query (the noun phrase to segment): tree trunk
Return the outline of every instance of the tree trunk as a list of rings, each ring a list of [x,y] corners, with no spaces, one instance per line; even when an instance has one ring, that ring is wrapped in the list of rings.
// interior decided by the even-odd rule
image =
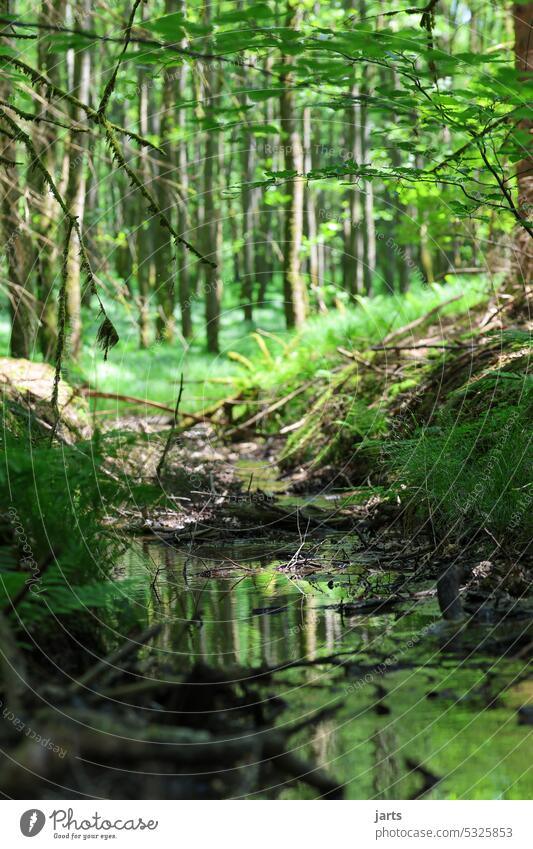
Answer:
[[[435,278],[432,253],[430,248],[429,241],[428,228],[427,223],[423,221],[420,227],[420,261],[427,283],[432,284]]]
[[[138,286],[139,320],[139,343],[141,348],[147,348],[150,344],[150,307],[152,252],[152,230],[144,220],[145,211],[142,197],[138,196],[138,204],[136,240],[136,258],[137,262],[136,273]],[[139,98],[138,102],[139,118],[139,133],[144,136],[148,134],[148,87],[144,70],[140,69],[138,73],[138,86]],[[147,148],[141,147],[139,152],[138,165],[138,174],[143,183],[149,183],[150,177]]]
[[[306,233],[308,244],[309,283],[310,289],[313,293],[320,311],[326,311],[319,275],[318,244],[318,236],[316,210],[316,194],[309,184],[306,189]],[[303,115],[304,163],[304,170],[306,174],[312,170],[312,137],[311,108],[305,107]]]
[[[29,357],[34,345],[36,329],[36,321],[34,297],[31,275],[32,263],[32,253],[29,232],[29,212],[26,193],[22,190],[16,165],[8,168],[3,163],[0,167],[0,178],[2,230],[7,269],[11,320],[10,352],[13,357]],[[1,134],[0,139],[0,154],[8,160],[16,162],[18,158],[19,146],[7,135]],[[6,77],[0,81],[0,97],[8,102],[10,94],[10,87]],[[7,16],[13,11],[9,0],[0,0],[0,14]],[[1,36],[0,41],[5,46],[11,46],[7,37]],[[0,34],[7,30],[0,24]]]
[[[290,179],[286,187],[289,200],[285,210],[283,280],[284,308],[287,328],[301,327],[305,319],[307,310],[307,302],[305,286],[301,274],[301,250],[302,244],[304,200],[304,180],[300,175]],[[284,87],[280,100],[280,123],[285,154],[285,170],[303,175],[303,149],[297,122],[295,96],[291,86],[291,68],[294,63],[294,56],[283,56],[284,70],[283,75]],[[299,5],[289,5],[286,27],[297,29],[303,10]]]
[[[361,293],[363,280],[362,265],[363,261],[361,228],[363,224],[361,210],[361,194],[358,187],[357,178],[353,178],[353,185],[345,192],[346,213],[343,225],[343,254],[342,261],[343,287],[352,297]],[[360,165],[361,159],[360,110],[357,99],[359,94],[357,85],[353,84],[351,90],[353,102],[348,108],[345,115],[346,125],[345,140],[346,154],[351,162]]]
[[[67,263],[66,306],[67,320],[69,328],[70,356],[75,359],[79,356],[81,344],[81,264],[79,238],[73,230],[71,237]],[[86,161],[90,134],[71,132],[68,162],[69,169],[66,196],[66,203],[72,214],[77,217],[79,226],[82,231],[84,218],[87,165]],[[89,102],[91,65],[91,52],[84,46],[74,51],[71,93],[84,103]],[[80,0],[74,11],[79,20],[79,27],[90,26],[91,0]],[[84,110],[71,106],[71,116],[77,123],[84,123],[86,118]]]
[[[205,118],[207,129],[205,148],[204,181],[204,252],[210,260],[217,264],[215,269],[205,266],[204,287],[207,350],[212,353],[219,353],[219,333],[222,292],[221,262],[222,254],[222,223],[221,212],[218,207],[219,195],[219,174],[222,155],[222,135],[215,126],[215,111],[220,85],[220,71],[210,63],[205,70],[206,101]],[[211,20],[212,0],[206,0],[204,19],[207,24]]]
[[[243,183],[242,194],[242,226],[244,261],[242,288],[242,304],[245,321],[253,321],[253,312],[255,264],[255,245],[254,241],[255,229],[255,207],[256,191],[248,185],[254,180],[256,157],[256,141],[253,133],[245,133],[242,154],[242,179]],[[246,106],[247,99],[245,96],[244,102]]]
[[[168,232],[158,221],[154,219],[155,230],[154,235],[155,254],[154,258],[155,280],[155,291],[157,306],[156,334],[158,339],[173,342],[175,330],[174,318],[176,262],[175,247]],[[175,98],[173,69],[165,69],[163,73],[162,88],[162,102],[159,114],[159,143],[162,153],[156,155],[156,195],[159,206],[171,220],[173,218],[173,193],[170,184],[173,172],[172,163],[172,146],[169,139],[173,124],[173,113]],[[171,14],[177,10],[175,0],[165,0],[164,14]]]
[[[266,203],[265,194],[260,198],[259,226],[260,240],[255,252],[255,278],[258,282],[257,305],[264,305],[267,295],[268,286],[273,276],[275,268],[274,258],[275,250],[275,238],[273,226],[273,208]],[[264,120],[267,125],[272,125],[275,121],[275,108],[277,101],[270,97],[264,104]],[[265,60],[265,70],[270,71],[274,60],[272,55]],[[279,139],[276,135],[275,140],[279,145]],[[265,153],[269,153],[268,148],[265,148]],[[271,142],[265,143],[271,146]]]
[[[177,114],[177,124],[180,134],[180,139],[177,152],[177,163],[181,195],[178,207],[178,221],[177,230],[180,235],[185,235],[189,227],[188,196],[189,187],[188,162],[188,150],[186,132],[186,110],[180,107]],[[184,338],[188,340],[193,334],[190,285],[189,256],[184,246],[179,245],[177,252],[178,293],[180,306],[181,322],[181,331]],[[179,104],[186,99],[187,67],[184,61],[178,70],[176,93]],[[178,0],[178,12],[186,18],[186,0]],[[183,41],[180,46],[185,47],[187,41]]]
[[[515,39],[515,56],[517,69],[523,73],[524,82],[531,82],[533,75],[533,3],[514,3],[513,12]],[[533,155],[532,151],[533,144],[529,144],[529,154],[517,166],[518,200],[518,207],[522,219],[527,220],[531,226],[533,222]],[[518,281],[524,285],[530,285],[533,281],[533,240],[526,230],[521,226],[517,228],[514,244],[514,257]],[[533,118],[528,118],[519,123],[520,129],[529,132],[533,143]]]
[[[35,262],[37,295],[39,304],[39,323],[38,336],[39,346],[45,359],[50,359],[53,355],[57,338],[57,310],[53,292],[60,252],[57,240],[51,237],[57,218],[57,205],[50,192],[46,191],[44,179],[40,171],[32,168],[28,174],[28,184],[32,190],[39,214],[35,218],[34,228],[36,240]],[[54,126],[43,121],[33,125],[33,141],[35,148],[48,172],[56,177],[57,161],[57,133]],[[60,54],[53,51],[53,42],[46,30],[39,34],[37,49],[38,70],[57,84],[61,85]],[[44,26],[62,24],[65,16],[65,0],[43,0],[38,22]],[[41,98],[36,105],[36,114],[41,118],[48,118],[50,111],[46,90],[44,86],[39,92]]]
[[[376,244],[374,214],[374,188],[372,180],[366,180],[363,196],[363,246],[364,252],[363,275],[365,294],[371,293],[376,265]],[[366,97],[369,92],[368,82],[369,66],[364,64],[362,71],[363,81],[360,91],[363,98],[360,105],[361,160],[363,164],[370,164],[368,160],[370,149],[369,141],[370,129]],[[364,17],[364,3],[362,5],[360,14]]]

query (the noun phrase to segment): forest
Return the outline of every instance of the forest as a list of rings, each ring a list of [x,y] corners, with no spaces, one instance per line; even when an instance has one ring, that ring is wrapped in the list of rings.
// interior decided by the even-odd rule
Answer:
[[[374,800],[531,799],[533,784],[528,744],[533,716],[532,404],[531,349],[533,273],[533,2],[431,0],[418,6],[365,0],[0,0],[0,441],[0,791],[4,799],[323,799]]]

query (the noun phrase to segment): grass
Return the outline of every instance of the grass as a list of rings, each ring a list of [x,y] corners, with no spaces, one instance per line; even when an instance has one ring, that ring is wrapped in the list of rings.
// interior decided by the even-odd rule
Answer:
[[[274,399],[305,383],[309,383],[309,389],[287,404],[265,425],[274,432],[284,425],[300,421],[301,425],[289,436],[281,460],[289,466],[304,462],[319,466],[329,463],[340,463],[360,468],[356,477],[362,481],[375,459],[363,457],[372,441],[383,436],[387,428],[386,404],[375,403],[385,387],[373,371],[361,372],[357,365],[349,367],[338,351],[339,347],[364,353],[391,332],[423,316],[439,305],[446,304],[439,312],[440,317],[464,316],[488,299],[487,284],[481,279],[466,278],[440,285],[414,288],[402,296],[382,296],[358,298],[358,304],[342,312],[334,312],[311,319],[300,333],[278,341],[267,338],[268,351],[258,348],[248,365],[243,385]],[[411,377],[401,385],[387,387],[391,396],[415,383]]]
[[[526,546],[531,540],[533,491],[531,472],[533,459],[532,440],[527,424],[531,411],[531,398],[518,407],[505,407],[467,423],[459,424],[442,416],[440,428],[422,428],[412,440],[399,441],[389,448],[389,466],[404,503],[411,506],[416,516],[423,520],[429,519],[439,536],[471,538],[485,529],[498,541],[518,547]]]
[[[147,350],[139,350],[137,318],[133,310],[121,303],[110,304],[108,311],[119,331],[120,341],[106,362],[95,344],[98,317],[93,310],[84,310],[84,340],[79,364],[69,363],[65,369],[65,377],[74,383],[86,382],[100,391],[144,398],[174,406],[181,371],[186,380],[182,410],[198,410],[231,393],[233,380],[236,388],[255,389],[275,395],[284,393],[304,381],[328,376],[333,366],[339,362],[338,346],[366,347],[379,341],[387,332],[419,317],[441,303],[462,293],[462,299],[444,308],[441,315],[463,314],[487,297],[487,283],[481,278],[457,277],[444,284],[413,288],[404,295],[392,296],[361,297],[357,305],[311,318],[299,334],[285,331],[281,303],[257,310],[253,327],[244,322],[240,308],[231,305],[223,312],[221,324],[221,352],[217,355],[206,354],[203,330],[188,345],[178,339],[171,345],[152,344]],[[0,350],[4,356],[8,353],[9,324],[6,319],[0,326]],[[115,411],[125,406],[112,401],[97,400],[97,408]],[[194,305],[194,325],[203,328],[202,305]],[[234,353],[246,359],[239,361],[233,357]]]
[[[2,440],[5,460],[0,473],[0,494],[6,511],[2,518],[1,533],[0,601],[2,608],[6,607],[8,598],[14,598],[26,585],[31,588],[20,605],[21,616],[27,624],[50,624],[52,616],[69,615],[81,609],[105,606],[108,600],[108,578],[112,565],[112,545],[99,524],[106,507],[102,500],[115,496],[116,486],[110,487],[109,480],[101,477],[98,470],[100,459],[94,452],[94,446],[81,444],[75,448],[41,445],[33,447],[28,435],[15,438],[8,435]]]
[[[471,538],[483,531],[507,546],[521,548],[529,544],[533,527],[532,517],[533,487],[531,472],[533,465],[533,438],[530,425],[533,409],[533,378],[530,373],[531,337],[527,331],[514,330],[497,334],[497,348],[490,362],[479,358],[477,364],[467,363],[462,385],[437,398],[436,413],[425,423],[421,422],[410,439],[398,439],[385,446],[386,465],[402,495],[402,499],[420,519],[430,520],[438,535]]]
[[[284,339],[279,343],[266,340],[272,359],[267,360],[259,348],[252,358],[252,376],[256,376],[264,389],[286,388],[288,392],[291,385],[328,374],[332,366],[339,363],[338,346],[362,351],[379,342],[390,332],[422,316],[438,305],[461,295],[460,299],[443,308],[439,315],[446,316],[465,314],[488,298],[487,282],[480,278],[457,278],[451,282],[424,287],[416,287],[401,295],[380,295],[373,297],[360,297],[357,304],[341,312],[337,310],[310,319],[301,332]]]

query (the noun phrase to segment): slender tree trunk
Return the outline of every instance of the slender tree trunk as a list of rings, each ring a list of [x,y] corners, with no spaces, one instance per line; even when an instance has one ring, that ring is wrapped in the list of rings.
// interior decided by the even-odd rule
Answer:
[[[306,208],[305,212],[306,234],[308,242],[308,252],[309,284],[321,312],[326,311],[319,276],[318,245],[317,241],[318,235],[316,212],[316,194],[309,184],[306,189]],[[312,170],[312,135],[311,108],[305,107],[303,114],[304,165],[304,170],[306,174]]]
[[[115,266],[117,274],[125,283],[128,289],[132,290],[132,276],[135,257],[135,244],[131,237],[136,225],[134,218],[136,206],[132,201],[131,197],[125,197],[129,192],[128,186],[122,175],[117,175],[118,196],[114,204],[117,209],[117,223],[124,236],[124,240],[116,250]]]
[[[257,156],[255,135],[245,129],[246,114],[245,109],[250,105],[248,96],[244,94],[241,98],[244,118],[241,170],[243,185],[241,193],[242,213],[243,261],[243,273],[241,293],[244,319],[250,323],[253,319],[253,314],[256,264],[255,259],[256,250],[257,206],[257,190],[249,185],[254,180]],[[243,89],[248,89],[246,68],[243,68]],[[241,11],[245,6],[244,0],[239,0],[238,7]]]
[[[217,266],[213,269],[205,265],[204,286],[207,350],[212,353],[219,353],[219,344],[220,311],[222,294],[221,260],[222,256],[222,220],[219,205],[219,174],[222,155],[222,134],[214,127],[215,111],[220,84],[219,70],[210,63],[205,70],[206,101],[205,118],[207,127],[204,170],[204,252]],[[204,20],[208,24],[212,17],[212,0],[205,0]]]
[[[363,256],[361,250],[361,228],[362,224],[361,203],[361,197],[356,178],[353,178],[353,185],[345,192],[346,214],[343,224],[343,255],[342,259],[343,287],[352,297],[359,294],[362,288],[362,268]],[[357,99],[359,94],[358,86],[354,83],[351,89],[351,94],[353,102],[346,111],[345,118],[346,122],[345,143],[346,151],[350,161],[356,164],[361,164],[360,110]]]
[[[241,243],[243,233],[242,210],[242,193],[240,198],[232,197],[228,199],[227,206],[227,215],[230,238],[233,246],[232,252],[233,270],[233,276],[232,283],[235,290],[240,293],[241,305],[244,301],[243,288],[242,282],[243,280],[242,268],[243,264],[242,259],[242,250],[236,247]],[[229,155],[227,159],[227,172],[233,180],[235,138],[232,136]],[[238,175],[237,180],[241,178]]]
[[[204,111],[205,93],[205,80],[201,65],[196,65],[192,71],[192,77],[193,97],[197,104],[197,109],[195,110],[197,123],[200,128],[205,117]],[[205,139],[203,133],[198,132],[193,135],[192,143],[195,172],[191,179],[191,184],[201,186],[204,178],[203,170],[205,151]],[[196,193],[194,210],[195,216],[194,222],[196,233],[205,234],[205,201],[204,192]],[[200,269],[200,273],[193,273],[190,283],[192,292],[196,296],[200,296],[203,283],[203,277]]]
[[[177,153],[177,162],[181,196],[178,208],[178,222],[177,227],[179,235],[185,235],[189,228],[190,218],[188,208],[189,179],[188,168],[188,144],[186,134],[186,110],[180,107],[177,112],[177,125],[180,136]],[[179,246],[177,250],[178,285],[181,321],[181,331],[184,339],[190,339],[193,334],[190,282],[189,255],[183,246]],[[176,93],[179,104],[186,98],[187,67],[184,61],[179,68],[176,86]],[[178,0],[178,11],[184,18],[186,15],[186,0]],[[183,41],[180,46],[185,47],[187,41]]]
[[[274,258],[275,254],[275,248],[274,244],[275,238],[273,224],[273,209],[266,202],[264,193],[260,200],[259,222],[260,242],[255,251],[255,278],[258,282],[257,305],[263,305],[266,299],[268,286],[273,276],[275,268]],[[264,104],[264,118],[267,125],[275,124],[275,107],[278,101],[270,97]],[[270,71],[274,60],[272,55],[265,60],[265,70]],[[275,136],[276,142],[266,142],[270,145],[279,142],[279,138]]]
[[[305,319],[307,310],[307,300],[305,287],[301,272],[301,251],[302,243],[304,202],[304,182],[302,176],[296,176],[287,183],[286,189],[289,199],[285,212],[283,279],[284,306],[287,327],[301,327]],[[291,68],[294,63],[294,56],[283,56],[284,70],[283,74],[284,86],[280,101],[280,122],[285,155],[285,170],[301,175],[303,171],[303,149],[297,121],[295,96],[291,86]],[[289,4],[286,26],[292,29],[297,29],[303,10],[301,6]]]
[[[66,194],[66,203],[73,215],[77,217],[80,228],[83,232],[85,204],[88,142],[90,134],[72,132],[70,139],[68,180]],[[75,360],[79,355],[81,344],[81,264],[79,240],[76,233],[72,232],[67,262],[66,310],[69,329],[70,354]],[[89,102],[91,65],[91,52],[85,46],[74,51],[73,68],[72,92],[80,101]],[[80,0],[73,10],[79,26],[83,27],[90,26],[91,0]],[[84,111],[73,106],[71,110],[71,117],[79,123],[83,123],[86,117]]]
[[[513,7],[516,67],[523,73],[524,82],[531,82],[533,75],[533,2],[527,3],[515,3]],[[528,155],[517,165],[518,199],[518,208],[522,219],[533,225],[533,138],[533,118],[526,118],[520,124],[520,129],[529,132],[531,139]],[[530,285],[533,281],[533,240],[526,230],[520,225],[517,229],[514,244],[514,256],[518,279],[520,283]]]
[[[29,226],[30,219],[26,193],[23,191],[16,166],[6,167],[3,163],[0,167],[0,181],[2,228],[8,280],[11,322],[10,352],[13,357],[29,357],[34,345],[36,330],[36,320],[34,296],[32,280],[32,253]],[[16,162],[22,152],[14,140],[2,133],[0,137],[0,155],[9,161]],[[7,78],[0,79],[0,95],[3,100],[9,100],[10,88]],[[9,0],[0,0],[0,14],[9,15],[13,11]],[[0,39],[2,46],[12,47],[8,38],[3,36]],[[0,24],[0,35],[7,30]],[[5,127],[7,133],[12,132]]]
[[[34,200],[39,214],[35,218],[34,228],[36,239],[36,250],[35,263],[37,296],[39,303],[39,323],[38,336],[39,346],[45,359],[51,358],[55,349],[57,334],[57,310],[53,292],[59,260],[59,242],[51,236],[57,220],[57,205],[50,192],[46,188],[43,176],[37,169],[29,169],[28,182],[34,194]],[[56,177],[57,163],[57,132],[53,125],[42,121],[33,126],[33,144],[48,172]],[[39,70],[57,84],[61,84],[60,55],[53,50],[53,44],[46,30],[40,33],[37,48],[37,59]],[[43,0],[39,17],[39,23],[45,26],[62,24],[65,16],[65,0]],[[40,98],[36,105],[36,114],[44,119],[49,116],[50,110],[46,89],[39,90]]]
[[[152,253],[152,230],[144,220],[144,203],[142,198],[138,196],[138,203],[136,241],[136,255],[137,263],[136,272],[138,287],[139,317],[139,343],[141,348],[147,348],[150,344],[150,305]],[[148,87],[144,70],[140,69],[138,73],[138,88],[139,134],[148,135]],[[138,167],[138,173],[144,184],[149,183],[150,177],[147,148],[143,147],[139,150]]]
[[[258,282],[257,299],[257,306],[263,306],[266,299],[268,286],[274,273],[273,256],[273,247],[274,237],[272,227],[272,209],[264,204],[261,208],[259,219],[259,226],[261,243],[255,257],[255,276]]]
[[[157,308],[156,333],[158,340],[173,341],[175,330],[174,320],[176,261],[175,247],[166,228],[162,227],[159,221],[154,219],[154,231],[155,254],[154,258],[155,280],[155,289]],[[172,165],[173,151],[169,138],[173,125],[173,115],[175,98],[173,69],[165,69],[163,73],[162,88],[162,104],[159,113],[159,143],[162,153],[156,155],[156,194],[159,207],[172,219],[174,203],[170,181],[173,171]],[[171,14],[177,10],[175,0],[165,0],[164,14]]]
[[[382,229],[379,234],[379,257],[377,260],[377,267],[384,285],[385,291],[390,294],[394,293],[395,287],[395,276],[397,264],[397,246],[395,234],[395,216],[389,221],[382,222]],[[388,204],[389,209],[394,203],[392,195],[386,191],[384,193],[384,202]]]
[[[432,252],[430,248],[427,223],[423,221],[420,227],[420,261],[427,283],[430,284],[434,282],[435,277]]]
[[[255,264],[255,245],[254,241],[255,231],[255,203],[256,191],[248,185],[254,180],[256,157],[256,141],[253,133],[245,133],[242,154],[242,178],[243,182],[242,195],[242,223],[244,262],[242,286],[242,303],[245,321],[253,321],[253,312]],[[245,96],[244,106],[248,100]]]
[[[36,317],[32,278],[32,248],[29,236],[29,212],[25,195],[21,187],[16,167],[5,168],[4,164],[0,169],[0,179],[2,227],[5,257],[6,258],[11,321],[10,354],[14,357],[29,357],[33,348],[36,332]],[[0,155],[13,162],[17,162],[17,145],[2,134],[0,145]]]
[[[376,264],[376,243],[374,213],[374,189],[372,180],[366,180],[363,198],[363,240],[364,258],[363,269],[364,289],[367,294],[371,293]],[[370,133],[370,127],[366,97],[369,92],[368,80],[369,66],[364,64],[362,71],[363,79],[360,91],[362,96],[360,110],[361,158],[362,164],[369,164],[368,160],[370,151],[369,139]],[[362,4],[361,13],[364,17],[364,4]]]

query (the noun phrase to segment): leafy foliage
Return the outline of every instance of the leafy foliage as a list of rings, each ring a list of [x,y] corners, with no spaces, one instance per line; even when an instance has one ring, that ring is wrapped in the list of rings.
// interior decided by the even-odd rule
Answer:
[[[108,509],[121,497],[123,487],[102,471],[102,457],[98,440],[73,446],[49,446],[42,443],[32,447],[27,438],[7,436],[4,445],[6,461],[0,472],[0,490],[3,507],[0,589],[2,609],[27,627],[52,628],[52,617],[69,617],[70,626],[75,626],[74,613],[104,607],[111,611],[116,591],[111,581],[111,572],[121,544],[115,532],[106,529],[103,523]],[[16,602],[15,611],[11,606],[12,601]]]
[[[519,549],[531,539],[533,490],[531,482],[531,470],[533,459],[533,441],[529,425],[533,408],[533,387],[527,373],[518,377],[518,383],[493,376],[490,392],[483,378],[459,392],[463,398],[473,392],[473,385],[478,384],[476,392],[481,392],[474,405],[454,410],[457,393],[452,395],[439,413],[434,424],[422,427],[410,440],[400,440],[387,444],[384,450],[387,467],[393,474],[396,485],[403,489],[402,500],[408,510],[432,525],[438,534],[452,539],[458,537],[468,539],[486,530],[500,542]],[[498,394],[494,392],[494,379],[498,382]]]

